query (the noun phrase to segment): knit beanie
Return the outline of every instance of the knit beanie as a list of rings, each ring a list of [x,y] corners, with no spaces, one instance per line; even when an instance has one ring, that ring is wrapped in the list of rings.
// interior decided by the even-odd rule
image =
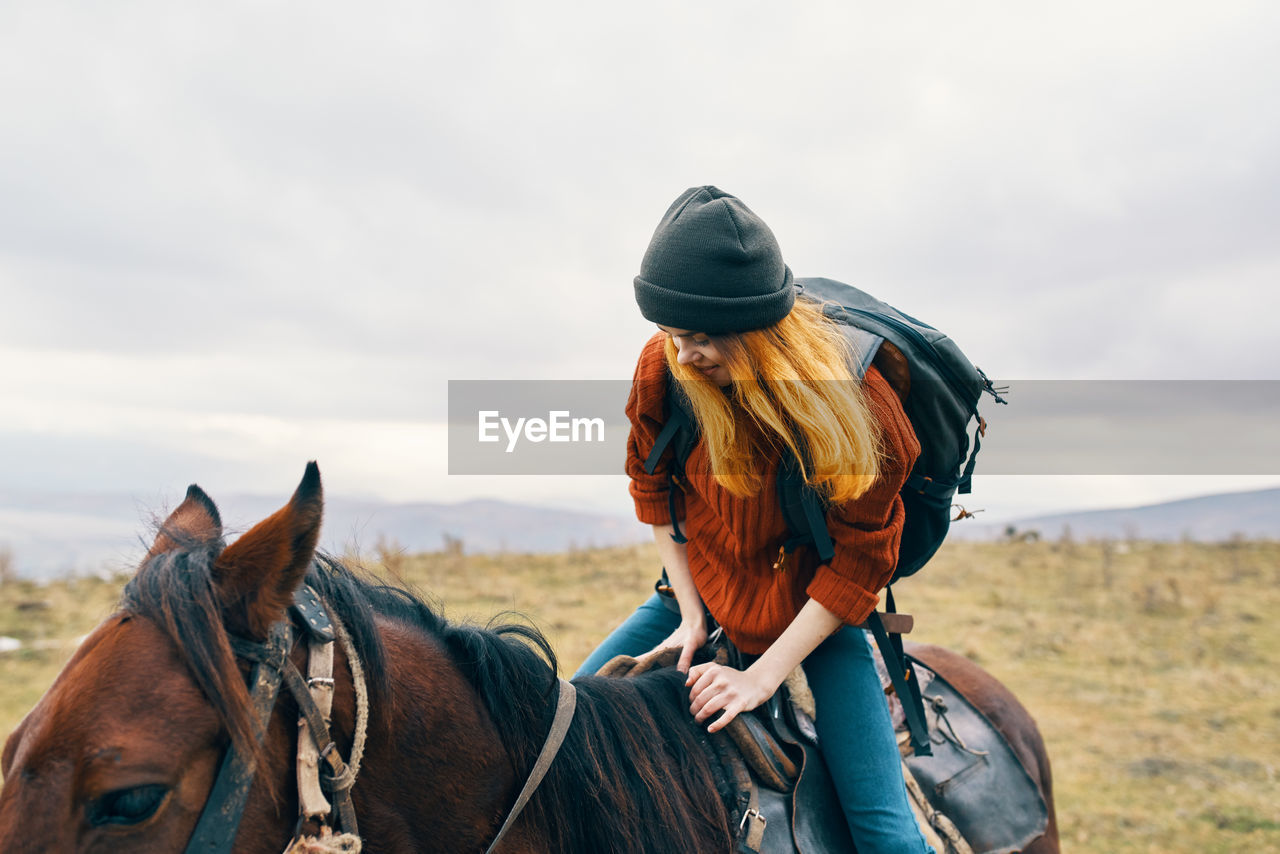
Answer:
[[[634,280],[635,297],[643,316],[656,324],[711,334],[746,331],[773,325],[788,314],[795,301],[792,272],[783,261],[776,238],[768,226],[739,199],[711,185],[688,189],[674,201],[658,225],[641,264],[640,274]]]

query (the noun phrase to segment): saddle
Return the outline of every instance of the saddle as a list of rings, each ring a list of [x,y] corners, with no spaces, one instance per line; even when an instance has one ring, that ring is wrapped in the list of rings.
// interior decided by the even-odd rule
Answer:
[[[882,675],[902,749],[904,778],[921,831],[939,854],[982,854],[1019,851],[1047,829],[1048,812],[1039,790],[1000,733],[950,685],[918,661],[913,661],[924,695],[932,756],[913,756],[900,705],[897,709],[886,670]],[[732,812],[738,827],[738,854],[825,854],[855,851],[829,771],[819,751],[812,696],[799,668],[771,699],[754,711],[738,715],[727,727],[711,736],[711,744],[737,795]],[[598,676],[631,676],[677,663],[679,650],[665,650],[637,659],[621,655],[604,665]],[[719,663],[732,663],[733,652],[722,647],[715,652]]]
[[[738,854],[820,854],[855,850],[829,774],[816,745],[816,734],[809,714],[795,709],[781,690],[758,710],[738,715],[728,726],[709,737],[717,759],[733,785],[736,801],[732,806],[738,830]],[[599,676],[626,677],[677,664],[679,649],[669,649],[642,657],[617,656],[598,671]],[[716,650],[716,660],[729,664],[730,652],[722,646]],[[807,736],[796,731],[803,726]]]
[[[904,774],[909,793],[926,814],[939,835],[962,838],[970,850],[982,854],[1020,851],[1046,832],[1048,825],[1048,810],[1040,789],[1004,738],[988,719],[947,681],[916,660],[912,660],[925,700],[925,716],[932,748],[932,756],[912,756],[902,726],[898,723],[899,743],[904,755]],[[939,852],[952,850],[935,845]]]

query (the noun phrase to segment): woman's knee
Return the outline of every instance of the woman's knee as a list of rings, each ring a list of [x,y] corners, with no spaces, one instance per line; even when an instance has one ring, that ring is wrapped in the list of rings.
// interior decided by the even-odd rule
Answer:
[[[846,628],[824,641],[804,662],[805,670],[818,703],[837,707],[858,706],[884,701],[883,694],[875,664],[863,632],[853,628]]]
[[[656,593],[646,601],[605,639],[587,658],[574,675],[581,676],[594,674],[601,666],[618,655],[639,655],[652,649],[675,630],[679,623],[679,617],[667,608]]]

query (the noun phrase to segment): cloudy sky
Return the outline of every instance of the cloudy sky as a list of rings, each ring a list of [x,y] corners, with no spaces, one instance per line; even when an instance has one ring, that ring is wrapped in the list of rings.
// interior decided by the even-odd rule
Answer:
[[[656,220],[684,187],[711,182],[740,196],[771,224],[795,273],[849,280],[951,333],[986,372],[1013,382],[1040,379],[1280,379],[1275,313],[1280,301],[1280,6],[1259,1],[912,4],[700,2],[628,4],[476,1],[463,3],[9,3],[0,14],[0,489],[174,494],[192,480],[218,492],[289,493],[307,459],[318,458],[331,492],[396,500],[450,501],[483,495],[627,511],[620,477],[494,478],[447,476],[444,424],[449,379],[627,379],[649,328],[635,309],[630,284]],[[987,477],[974,499],[997,518],[1050,509],[1112,505],[1280,482],[1277,471],[1257,477]]]

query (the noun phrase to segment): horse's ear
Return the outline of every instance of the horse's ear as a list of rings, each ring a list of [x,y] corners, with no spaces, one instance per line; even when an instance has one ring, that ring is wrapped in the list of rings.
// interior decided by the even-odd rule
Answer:
[[[287,505],[252,528],[222,552],[215,562],[213,575],[223,602],[224,611],[233,629],[243,631],[254,638],[265,638],[271,625],[282,618],[296,591],[301,585],[314,555],[321,525],[323,503],[321,481],[315,461],[308,463],[303,479]]]
[[[196,485],[191,484],[183,501],[162,524],[154,542],[145,559],[147,559],[193,542],[206,543],[222,537],[222,525],[219,513],[212,499]]]

